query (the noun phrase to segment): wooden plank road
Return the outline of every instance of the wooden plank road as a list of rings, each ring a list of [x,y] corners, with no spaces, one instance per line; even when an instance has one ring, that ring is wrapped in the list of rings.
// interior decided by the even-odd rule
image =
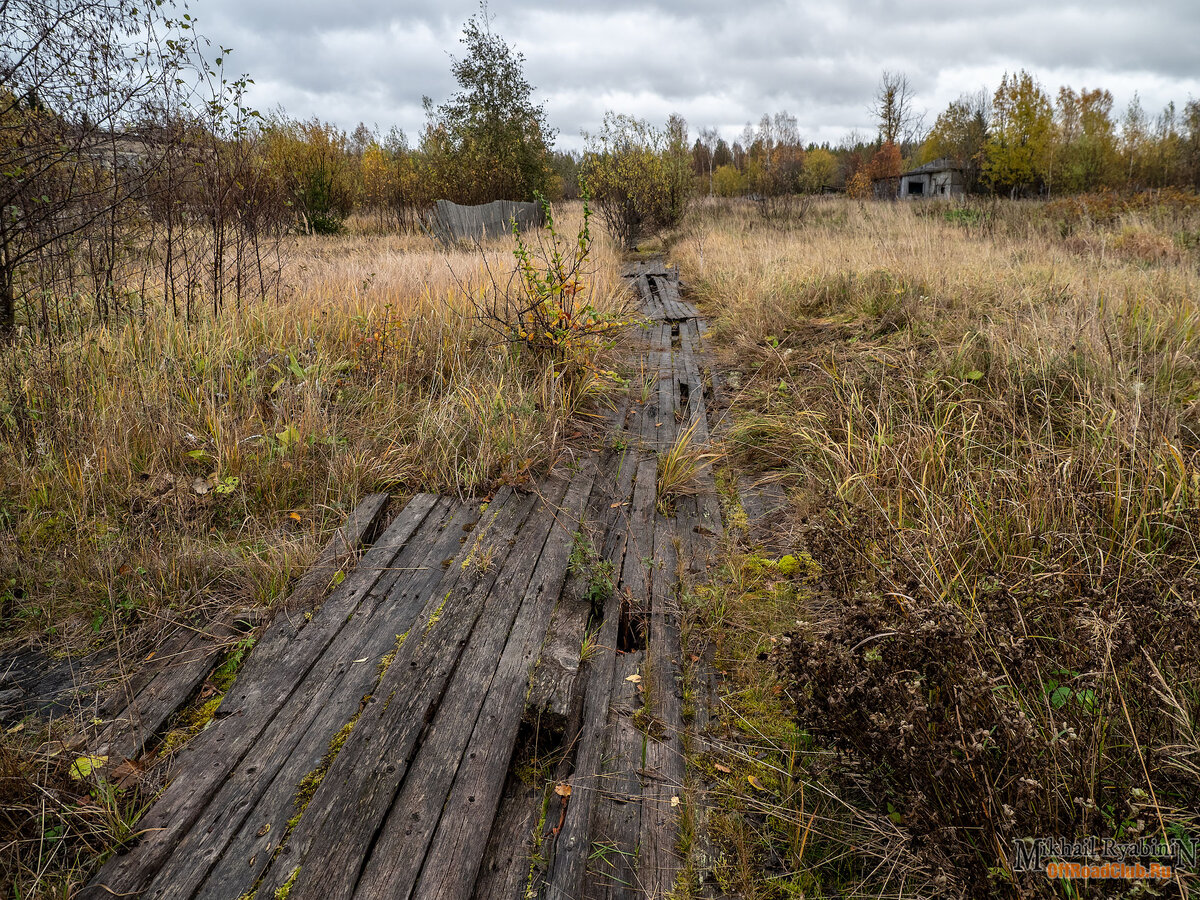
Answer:
[[[653,259],[628,271],[650,321],[636,349],[647,381],[614,406],[608,447],[570,473],[550,476],[530,494],[503,489],[487,505],[422,495],[413,498],[330,595],[310,613],[281,612],[252,651],[210,725],[176,756],[169,785],[138,825],[140,837],[100,871],[80,897],[232,898],[286,896],[293,900],[356,898],[664,898],[684,866],[677,847],[684,778],[680,580],[701,577],[721,524],[711,474],[702,475],[697,492],[666,506],[656,485],[659,457],[686,433],[707,441],[700,318],[681,296],[676,275]],[[142,730],[119,745],[133,755],[147,745]],[[141,679],[135,696],[152,699],[154,680]],[[376,522],[383,503],[357,515]],[[103,736],[113,747],[121,729],[115,724]]]

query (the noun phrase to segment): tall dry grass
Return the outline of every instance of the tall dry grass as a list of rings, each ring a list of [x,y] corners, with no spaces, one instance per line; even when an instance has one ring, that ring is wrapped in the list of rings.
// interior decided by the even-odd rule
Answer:
[[[446,249],[421,236],[358,235],[294,239],[285,249],[283,297],[251,302],[189,325],[161,308],[54,346],[17,345],[0,353],[0,594],[6,644],[32,637],[58,648],[84,649],[141,620],[199,604],[271,602],[297,568],[304,566],[358,498],[368,491],[477,493],[499,483],[527,481],[554,464],[576,426],[571,422],[604,388],[590,355],[604,352],[599,342],[580,349],[586,358],[548,364],[482,327],[476,316],[486,298],[515,289],[511,237],[481,247]],[[626,300],[615,250],[601,237],[593,241],[585,297],[605,313],[618,310]],[[567,208],[560,230],[573,235],[582,211]]]
[[[831,574],[793,612],[802,621],[788,652],[797,717],[808,738],[847,756],[845,767],[816,755],[809,775],[840,786],[839,797],[902,826],[916,852],[889,861],[893,889],[971,896],[1070,895],[1071,889],[1014,869],[1014,841],[1037,837],[1196,838],[1200,805],[1200,546],[1200,260],[1180,236],[1195,228],[1195,212],[1157,217],[1144,211],[1062,229],[1055,207],[1011,203],[975,216],[950,206],[817,202],[802,221],[769,226],[748,212],[698,220],[676,245],[675,256],[724,340],[744,360],[725,436],[747,469],[778,470],[791,480],[794,512],[786,533]],[[1181,874],[1167,890],[1186,893],[1190,878]],[[819,870],[822,860],[811,857],[794,865]],[[926,875],[906,887],[904,871]]]

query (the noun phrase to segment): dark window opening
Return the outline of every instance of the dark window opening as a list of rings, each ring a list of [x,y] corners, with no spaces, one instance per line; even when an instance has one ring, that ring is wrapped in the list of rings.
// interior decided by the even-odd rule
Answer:
[[[915,180],[909,180],[908,185],[908,193],[911,195],[922,195],[924,192],[924,185],[923,181],[914,179]]]

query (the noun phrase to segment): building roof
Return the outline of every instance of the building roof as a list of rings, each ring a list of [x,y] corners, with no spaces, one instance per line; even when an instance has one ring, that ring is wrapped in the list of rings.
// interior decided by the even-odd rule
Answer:
[[[944,157],[932,161],[902,174],[902,177],[915,175],[932,174],[948,170],[959,171],[964,168],[949,158]]]

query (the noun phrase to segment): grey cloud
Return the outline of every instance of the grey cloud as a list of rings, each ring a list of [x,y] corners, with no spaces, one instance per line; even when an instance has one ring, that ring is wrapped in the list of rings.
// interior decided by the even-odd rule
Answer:
[[[930,122],[958,94],[985,86],[993,90],[1003,72],[1029,68],[1053,94],[1060,84],[1109,87],[1121,108],[1136,90],[1151,113],[1173,98],[1179,104],[1200,91],[1200,6],[1192,0],[1132,4],[1111,0],[1046,7],[1028,0],[924,0],[875,0],[835,6],[826,0],[652,0],[614,0],[601,6],[577,1],[492,2],[496,29],[526,55],[528,73],[564,146],[580,147],[579,130],[597,128],[607,107],[661,121],[671,110],[683,113],[694,127],[716,123],[731,139],[764,112],[788,108],[807,138],[832,141],[853,128],[868,136],[874,129],[868,109],[881,69],[906,71]],[[458,53],[461,24],[479,8],[470,0],[436,4],[377,0],[208,0],[196,9],[204,33],[235,51],[230,63],[257,80],[251,99],[264,109],[281,102],[293,116],[329,118],[348,129],[361,119],[385,128],[397,123],[413,136],[422,126],[421,95],[442,99],[453,90],[448,54]]]

